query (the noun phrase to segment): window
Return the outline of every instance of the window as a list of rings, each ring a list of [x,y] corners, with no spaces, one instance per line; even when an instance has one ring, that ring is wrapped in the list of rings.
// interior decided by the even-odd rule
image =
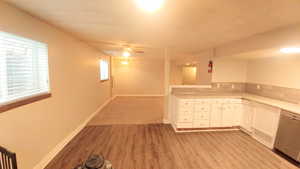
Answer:
[[[102,81],[109,80],[109,65],[108,61],[101,59],[100,62],[100,66],[99,64],[100,68],[100,80]]]
[[[43,94],[49,93],[48,66],[48,48],[46,44],[10,34],[2,32],[0,32],[0,106],[9,104],[35,96],[39,96]]]

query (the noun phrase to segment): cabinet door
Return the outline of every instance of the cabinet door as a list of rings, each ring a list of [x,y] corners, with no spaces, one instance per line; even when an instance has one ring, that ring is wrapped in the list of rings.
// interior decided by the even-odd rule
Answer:
[[[275,136],[275,133],[276,135],[279,119],[280,113],[280,109],[273,107],[261,104],[255,104],[255,108],[256,110],[253,119],[253,126],[254,128],[271,136]]]
[[[193,106],[193,102],[189,100],[179,100],[177,108],[176,122],[183,123],[192,123],[193,119],[193,111],[194,107]]]
[[[211,110],[210,125],[212,127],[222,127],[222,104],[216,103],[214,103],[213,105],[212,103]]]
[[[194,105],[194,110],[193,123],[193,127],[198,128],[205,128],[210,127],[209,123],[210,119],[210,102],[207,100],[197,100]]]
[[[223,105],[222,120],[222,127],[232,127],[234,124],[234,106],[231,104],[225,104]]]
[[[280,113],[280,109],[265,105],[261,104],[255,104],[255,112],[253,118],[253,130],[252,135],[255,139],[272,149],[273,148],[276,136],[278,125]]]
[[[252,106],[249,104],[243,104],[243,110],[241,123],[241,127],[249,132],[252,132],[252,120],[254,112],[254,110],[253,106]]]
[[[241,124],[242,117],[243,111],[243,105],[240,103],[234,103],[236,104],[232,104],[233,112],[233,121],[234,119],[233,124],[233,126],[240,126]]]

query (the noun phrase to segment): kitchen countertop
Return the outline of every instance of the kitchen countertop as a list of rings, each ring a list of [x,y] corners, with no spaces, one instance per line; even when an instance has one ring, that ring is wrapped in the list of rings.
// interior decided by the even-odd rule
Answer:
[[[201,92],[196,93],[178,93],[172,94],[179,98],[185,99],[189,99],[206,98],[243,98],[244,93],[217,93],[203,92]]]
[[[247,93],[212,93],[206,92],[208,93],[202,92],[204,93],[197,92],[199,93],[174,93],[173,95],[176,97],[183,99],[197,99],[210,98],[230,98],[245,99],[265,104],[276,107],[298,114],[300,114],[300,104],[296,104],[278,100],[260,96]]]

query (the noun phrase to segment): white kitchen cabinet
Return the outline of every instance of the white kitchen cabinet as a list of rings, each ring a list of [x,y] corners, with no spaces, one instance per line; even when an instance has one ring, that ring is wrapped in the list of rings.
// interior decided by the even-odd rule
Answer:
[[[222,122],[223,114],[222,110],[223,108],[223,104],[219,101],[213,101],[212,105],[211,106],[211,110],[210,123],[210,127],[222,127]]]
[[[213,129],[225,127],[231,127],[240,126],[243,131],[245,131],[258,141],[272,149],[273,147],[276,136],[279,121],[280,113],[280,109],[270,106],[246,100],[238,99],[227,99],[223,98],[215,99],[184,99],[175,97],[174,101],[175,103],[172,116],[172,124],[174,128],[181,129],[187,128],[192,129],[197,129],[201,128],[208,129]]]
[[[231,106],[233,106],[233,111],[234,109],[233,113],[234,111],[233,117],[234,121],[233,122],[233,126],[240,126],[241,124],[241,122],[243,114],[244,108],[242,104],[243,103],[235,103]]]
[[[239,126],[241,121],[243,108],[242,105],[242,100],[240,99],[225,99],[222,108],[223,106],[222,119],[222,127],[230,127]]]
[[[233,104],[228,103],[223,105],[222,118],[222,127],[232,127],[234,124],[235,119],[234,114],[235,111],[234,108]]]
[[[262,104],[254,103],[255,111],[253,118],[253,137],[263,144],[269,147],[269,148],[273,148],[273,147],[275,140],[279,122],[280,114],[280,110],[281,109],[270,106]]]
[[[176,114],[175,122],[177,128],[208,128],[227,127],[231,127],[240,125],[241,118],[242,112],[242,108],[241,99],[183,99],[177,98],[175,112],[176,110],[175,116]]]
[[[200,100],[196,100],[194,103],[193,127],[196,128],[206,128],[210,127],[210,118],[211,104],[211,100],[206,99],[202,99]]]
[[[252,131],[252,125],[254,112],[255,110],[252,104],[248,101],[244,101],[243,104],[243,108],[241,121],[240,125],[244,131],[245,130],[247,133],[251,133]]]
[[[189,99],[175,99],[176,101],[175,110],[175,122],[176,128],[191,128],[193,127],[193,123],[194,107],[193,100]]]

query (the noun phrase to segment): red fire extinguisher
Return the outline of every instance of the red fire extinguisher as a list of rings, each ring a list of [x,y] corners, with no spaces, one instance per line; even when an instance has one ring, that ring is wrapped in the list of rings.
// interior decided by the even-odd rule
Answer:
[[[208,73],[212,73],[213,69],[213,61],[210,60],[208,66]]]

